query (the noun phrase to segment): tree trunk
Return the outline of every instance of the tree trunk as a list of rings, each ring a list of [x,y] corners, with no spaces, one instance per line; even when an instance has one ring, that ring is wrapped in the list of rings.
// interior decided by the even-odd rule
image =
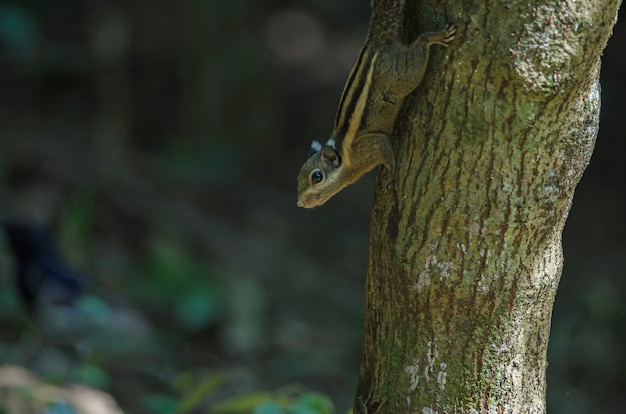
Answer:
[[[600,56],[615,22],[620,0],[575,0],[446,2],[442,0],[427,2],[408,0],[404,38],[442,27],[446,19],[459,22],[459,35],[449,50],[433,47],[428,73],[422,85],[405,101],[392,138],[398,163],[394,190],[385,194],[379,185],[373,210],[367,283],[364,347],[354,413],[545,413],[546,357],[552,307],[562,268],[561,234],[575,188],[591,156],[598,129]],[[384,7],[381,1],[374,1],[374,7]]]

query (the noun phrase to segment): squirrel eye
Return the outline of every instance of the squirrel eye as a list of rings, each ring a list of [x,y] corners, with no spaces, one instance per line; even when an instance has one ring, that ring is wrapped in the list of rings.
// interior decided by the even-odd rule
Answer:
[[[320,171],[314,171],[311,176],[311,180],[313,184],[317,184],[321,182],[323,180],[324,176]]]

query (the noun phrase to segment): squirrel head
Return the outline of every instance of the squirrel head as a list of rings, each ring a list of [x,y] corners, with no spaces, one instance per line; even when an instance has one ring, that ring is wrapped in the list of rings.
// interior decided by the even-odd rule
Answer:
[[[333,146],[327,145],[323,147],[317,141],[313,141],[309,155],[309,157],[300,170],[298,177],[298,197],[297,204],[299,207],[310,208],[322,205],[329,199],[349,183],[342,179],[342,173],[345,168],[342,164],[340,155]]]

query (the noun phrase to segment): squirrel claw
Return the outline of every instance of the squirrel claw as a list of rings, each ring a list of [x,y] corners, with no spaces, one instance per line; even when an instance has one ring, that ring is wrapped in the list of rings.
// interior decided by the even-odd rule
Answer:
[[[394,174],[387,168],[385,168],[382,172],[381,178],[380,179],[382,183],[383,187],[383,191],[386,192],[390,191],[393,186],[394,180]]]

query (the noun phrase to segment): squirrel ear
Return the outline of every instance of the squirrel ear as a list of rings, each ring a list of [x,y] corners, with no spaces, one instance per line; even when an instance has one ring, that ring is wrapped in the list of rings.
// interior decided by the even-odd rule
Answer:
[[[310,148],[308,152],[308,157],[310,157],[314,154],[320,151],[322,148],[321,144],[317,141],[315,140],[313,141],[312,142]]]
[[[322,150],[321,155],[321,159],[327,163],[331,166],[335,168],[339,167],[340,163],[340,159],[339,155],[335,149],[333,147],[329,146],[325,146]]]

